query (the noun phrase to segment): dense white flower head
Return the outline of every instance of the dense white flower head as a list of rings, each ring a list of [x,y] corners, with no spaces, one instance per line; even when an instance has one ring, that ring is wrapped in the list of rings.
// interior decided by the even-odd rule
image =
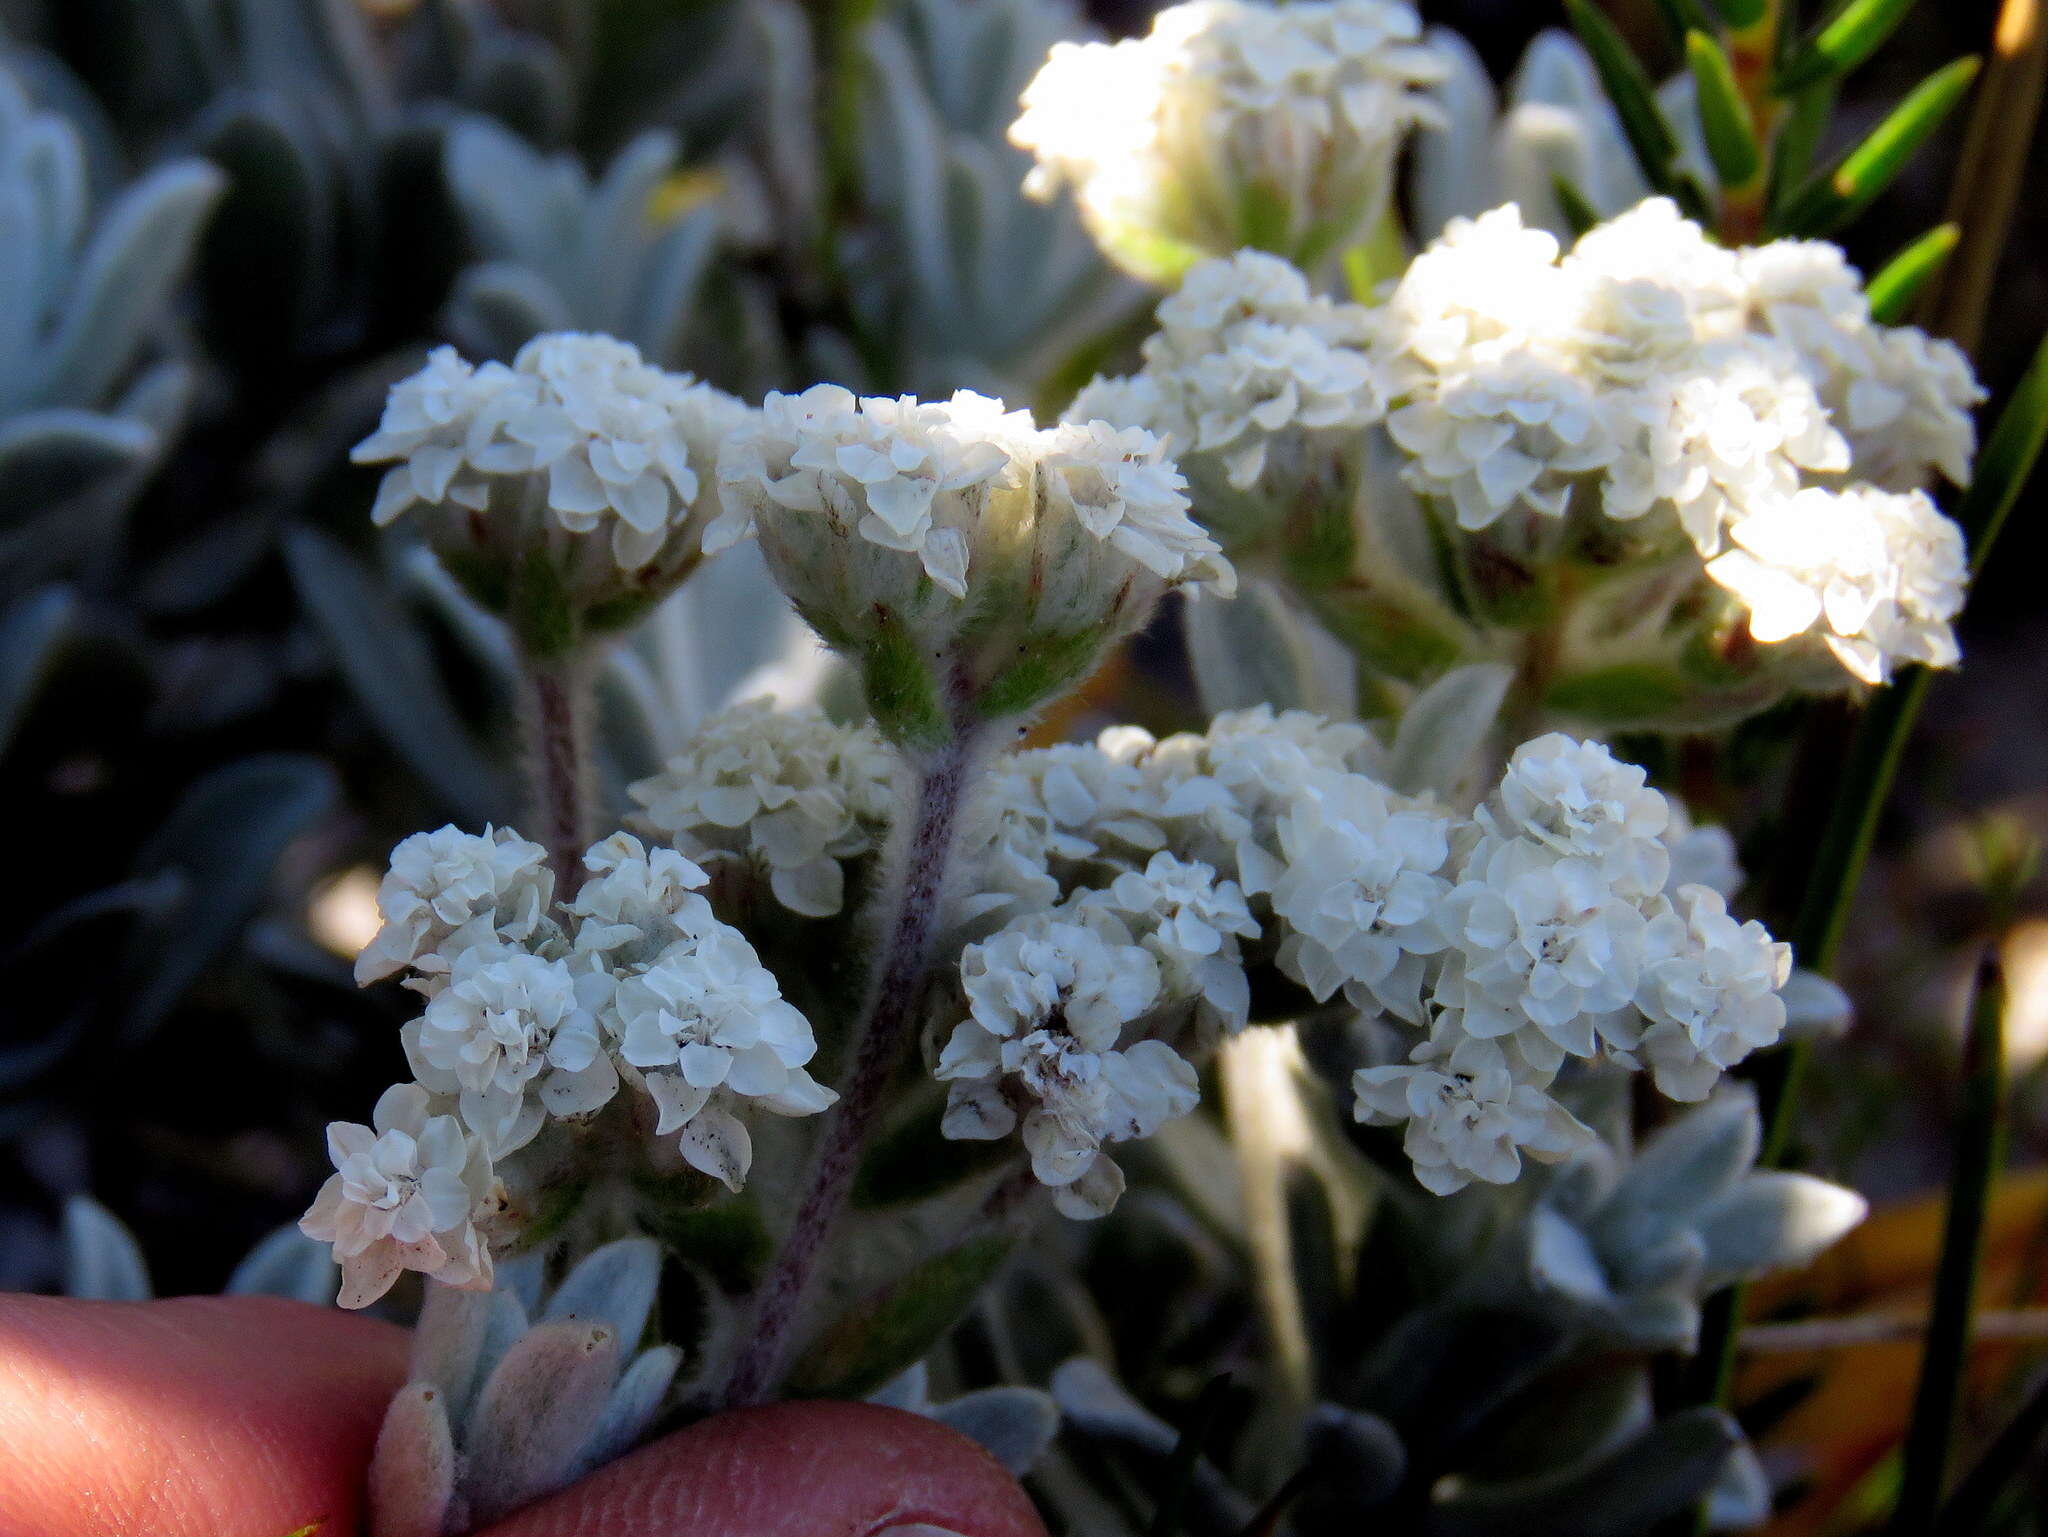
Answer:
[[[586,980],[579,998],[579,978],[567,963],[516,950],[471,949],[457,958],[447,987],[436,994],[420,1019],[407,1026],[402,1037],[416,1080],[433,1093],[457,1095],[462,1123],[482,1138],[495,1160],[530,1142],[547,1114],[566,1119],[598,1110],[616,1091],[619,1081],[587,999],[601,999],[609,988],[599,979]]]
[[[844,536],[856,536],[878,549],[915,555],[925,576],[956,599],[966,597],[971,538],[985,506],[989,484],[1013,470],[1010,446],[1032,431],[1028,412],[1008,412],[1000,401],[962,390],[945,402],[920,402],[909,396],[860,398],[838,385],[818,384],[796,395],[769,392],[755,421],[730,439],[718,462],[720,479],[740,493],[706,537],[712,551],[739,539],[769,506],[821,521]]]
[[[809,1021],[780,995],[779,986],[739,931],[719,924],[697,936],[676,941],[642,969],[617,980],[604,1016],[624,1061],[640,1071],[659,1112],[656,1135],[680,1132],[680,1150],[688,1163],[737,1191],[751,1166],[751,1137],[736,1112],[742,1101],[778,1115],[797,1116],[818,1113],[837,1098],[803,1071],[816,1049]]]
[[[446,347],[435,349],[424,369],[393,388],[379,429],[353,451],[356,463],[398,463],[383,477],[372,517],[382,525],[415,507],[452,508],[466,521],[473,513],[502,521],[537,512],[563,534],[605,534],[619,571],[690,561],[717,500],[710,473],[713,446],[748,413],[740,401],[648,364],[630,344],[605,336],[553,332],[528,342],[509,367],[493,362],[474,368]]]
[[[1565,856],[1528,839],[1484,840],[1475,849],[1445,902],[1441,921],[1451,947],[1448,962],[1433,991],[1436,1004],[1453,1012],[1464,1033],[1487,1039],[1513,1034],[1532,1063],[1553,1069],[1564,1055],[1594,1057],[1602,1034],[1618,1026],[1632,1039],[1632,1022],[1608,1020],[1631,1002],[1641,973],[1647,921],[1642,905],[1619,894],[1596,859]]]
[[[389,1088],[375,1106],[372,1126],[336,1122],[328,1128],[328,1150],[335,1169],[299,1225],[309,1237],[331,1244],[343,1277],[338,1302],[347,1309],[365,1307],[383,1295],[404,1270],[415,1270],[455,1288],[488,1290],[492,1281],[492,1257],[481,1225],[496,1213],[499,1195],[488,1150],[451,1115],[436,1114],[427,1090],[410,1083]]]
[[[1922,492],[1894,493],[1865,486],[1836,491],[1812,487],[1740,518],[1729,527],[1730,549],[1708,564],[1708,575],[1747,606],[1751,636],[1768,644],[1816,634],[1848,671],[1869,684],[1883,683],[1897,661],[1919,661],[1934,666],[1953,666],[1959,654],[1951,623],[1963,605],[1969,566],[1960,531]]]
[[[1932,338],[1918,328],[1882,326],[1873,321],[1859,277],[1837,246],[1823,242],[1779,241],[1740,252],[1751,325],[1786,342],[1801,357],[1836,425],[1850,443],[1854,476],[1890,491],[1923,489],[1937,473],[1955,485],[1968,485],[1976,443],[1970,411],[1986,397],[1964,354],[1949,341]]]
[[[1151,951],[1134,943],[1109,912],[1099,908],[1068,916],[1033,912],[962,954],[961,973],[971,1016],[954,1026],[934,1073],[950,1085],[943,1134],[957,1140],[994,1140],[1019,1129],[1036,1179],[1056,1191],[1056,1206],[1069,1217],[1097,1217],[1112,1207],[1123,1187],[1122,1175],[1102,1150],[1105,1144],[1148,1137],[1167,1121],[1188,1113],[1199,1099],[1194,1068],[1165,1041],[1147,1039],[1119,1047],[1123,1027],[1149,1012],[1159,997],[1162,973]]]
[[[1673,823],[1670,802],[1647,784],[1645,770],[1617,759],[1605,745],[1551,733],[1520,745],[1513,753],[1490,809],[1481,819],[1501,834],[1529,838],[1559,854],[1592,859],[1621,894],[1636,900],[1664,889],[1672,862],[1663,836]]]
[[[1258,234],[1296,255],[1327,256],[1368,231],[1386,205],[1395,157],[1411,126],[1437,117],[1423,90],[1445,73],[1439,52],[1423,44],[1415,10],[1396,0],[1305,0],[1279,7],[1239,0],[1196,0],[1159,12],[1147,37],[1113,44],[1057,44],[1025,92],[1010,138],[1037,158],[1025,191],[1041,198],[1071,184],[1089,229],[1110,256],[1143,276],[1168,282],[1191,256],[1228,253]],[[1248,228],[1241,210],[1256,198],[1268,212],[1264,228]]]
[[[1087,569],[1101,544],[1114,549],[1161,582],[1205,589],[1225,598],[1235,593],[1236,574],[1208,533],[1190,515],[1185,478],[1165,456],[1167,444],[1142,427],[1071,419],[1037,435],[1034,455],[1041,506],[1053,516],[1039,515],[1042,526],[1070,522],[1074,531],[1065,539],[1040,537],[1036,558],[1046,585],[1074,584],[1079,590],[1065,597],[1080,619],[1100,578]]]
[[[1615,398],[1615,423],[1624,448],[1605,477],[1604,504],[1608,517],[1625,520],[1668,507],[1703,557],[1719,551],[1727,524],[1752,512],[1782,503],[1809,477],[1838,474],[1850,468],[1849,447],[1832,423],[1798,358],[1782,345],[1763,338],[1744,337],[1702,344],[1692,359]]]
[[[708,901],[698,892],[710,879],[701,867],[672,848],[648,849],[632,834],[618,833],[588,849],[583,862],[589,875],[566,910],[576,918],[574,949],[579,957],[614,968],[644,961],[663,950],[678,937],[703,934],[718,925]]]
[[[1278,257],[1247,250],[1198,264],[1157,310],[1159,329],[1144,345],[1145,367],[1134,383],[1096,382],[1069,413],[1148,410],[1136,423],[1170,435],[1190,469],[1214,457],[1228,486],[1242,492],[1257,486],[1274,456],[1277,471],[1297,472],[1313,434],[1351,439],[1385,410],[1378,378],[1364,348],[1371,334],[1368,310],[1315,295],[1302,273]]]
[[[1154,854],[1142,870],[1124,870],[1104,889],[1081,897],[1115,913],[1159,963],[1162,994],[1169,999],[1199,999],[1205,1024],[1226,1034],[1243,1029],[1250,1011],[1249,986],[1239,954],[1239,940],[1259,937],[1260,929],[1235,881],[1218,881],[1211,866],[1163,851]]]
[[[1735,841],[1728,829],[1720,825],[1696,822],[1682,801],[1667,796],[1668,820],[1663,839],[1670,858],[1670,871],[1666,884],[1666,896],[1674,896],[1678,888],[1687,885],[1705,886],[1730,901],[1743,886],[1746,878],[1738,857]]]
[[[899,744],[931,737],[928,702],[943,690],[1003,714],[1024,714],[1086,671],[1103,648],[1138,626],[1168,588],[1188,587],[1230,595],[1236,576],[1212,539],[1189,516],[1184,480],[1151,433],[1123,424],[1072,421],[1044,430],[992,399],[961,391],[944,403],[857,397],[836,386],[818,385],[798,396],[769,395],[755,424],[730,438],[718,461],[732,510],[707,537],[711,549],[754,529],[777,582],[822,636],[867,671],[882,730]]]
[[[1736,1065],[1754,1050],[1775,1043],[1785,1030],[1786,1006],[1779,992],[1791,973],[1791,947],[1775,941],[1758,921],[1739,922],[1728,913],[1724,897],[1704,886],[1686,886],[1675,894],[1672,910],[1653,918],[1646,933],[1646,959],[1636,1001],[1649,1023],[1639,1048],[1661,1092],[1676,1100],[1704,1100],[1724,1070]]]
[[[1449,859],[1453,819],[1435,808],[1407,803],[1365,775],[1322,775],[1302,792],[1276,825],[1280,869],[1269,890],[1273,911],[1288,927],[1279,955],[1280,968],[1322,1002],[1342,990],[1359,1006],[1382,1009],[1412,1023],[1421,1024],[1424,957],[1444,947],[1438,920],[1451,886],[1441,873]]]
[[[1149,1010],[1160,997],[1160,968],[1151,953],[1130,942],[1128,933],[1118,934],[1115,922],[1089,923],[1047,913],[1031,913],[962,952],[960,970],[972,1025],[992,1037],[1009,1037],[1036,1027],[1057,1014],[1063,1029],[1092,1050],[1112,1046],[1124,1026]]]
[[[733,706],[701,722],[682,752],[671,758],[659,775],[629,785],[629,795],[643,809],[631,819],[636,830],[672,843],[696,859],[751,858],[765,865],[775,899],[791,911],[809,917],[832,917],[844,903],[844,863],[876,852],[895,810],[896,757],[872,726],[838,726],[816,710],[781,710],[765,699]]]
[[[1098,861],[1131,863],[1163,847],[1166,838],[1150,815],[1154,808],[1146,778],[1135,764],[1118,760],[1094,746],[1062,745],[1008,754],[991,766],[962,839],[961,862],[967,877],[962,911],[976,918],[1015,904],[1023,909],[1054,907],[1085,866]]]
[[[487,828],[483,835],[466,834],[451,825],[406,837],[394,850],[377,896],[382,927],[354,962],[356,981],[367,984],[409,967],[426,974],[446,974],[456,957],[470,947],[528,940],[542,926],[552,902],[554,885],[544,849],[508,828]]]
[[[1437,1195],[1453,1194],[1475,1179],[1498,1184],[1516,1180],[1524,1153],[1543,1162],[1556,1162],[1592,1141],[1593,1133],[1542,1090],[1525,1065],[1515,1060],[1513,1044],[1464,1036],[1447,1048],[1432,1040],[1416,1048],[1412,1064],[1360,1069],[1354,1074],[1355,1118],[1370,1124],[1406,1124],[1405,1147],[1420,1182]]]

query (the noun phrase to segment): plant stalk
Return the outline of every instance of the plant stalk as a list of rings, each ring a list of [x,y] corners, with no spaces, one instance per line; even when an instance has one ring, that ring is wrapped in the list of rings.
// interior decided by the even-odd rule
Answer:
[[[789,1367],[796,1332],[829,1239],[842,1214],[887,1087],[915,1038],[916,1014],[941,919],[945,883],[968,790],[979,758],[981,730],[961,723],[950,740],[918,762],[913,811],[898,856],[895,890],[872,990],[855,1035],[852,1061],[836,1104],[826,1112],[803,1201],[757,1299],[751,1330],[734,1364],[724,1399],[729,1408],[764,1402],[778,1389]]]
[[[1971,1324],[1990,1190],[2004,1159],[2005,1083],[2004,1022],[2006,991],[1995,947],[1987,951],[1979,971],[1964,1049],[1964,1089],[1957,1130],[1955,1160],[1921,1372],[1904,1446],[1901,1488],[1891,1529],[1901,1537],[1931,1531],[1940,1506],[1969,1357]]]
[[[1999,12],[1987,64],[1980,81],[1946,217],[1963,230],[1961,244],[1931,285],[1925,312],[1930,329],[1974,353],[1981,338],[1995,280],[2023,182],[2027,147],[2043,100],[2044,77],[2048,77],[2048,19],[2043,16],[2042,0],[2005,0]]]
[[[541,658],[529,652],[522,658],[523,713],[527,739],[527,774],[533,821],[531,833],[544,846],[555,878],[557,900],[572,900],[584,877],[583,857],[590,842],[595,781],[591,750],[592,717],[594,712],[594,657],[579,648],[559,657]]]
[[[1292,1027],[1252,1028],[1222,1043],[1216,1063],[1223,1090],[1223,1110],[1239,1172],[1255,1293],[1266,1338],[1271,1375],[1261,1403],[1261,1417],[1277,1432],[1291,1458],[1315,1394],[1314,1360],[1297,1280],[1286,1191],[1290,1169],[1299,1166],[1311,1138],[1289,1062],[1295,1052]]]

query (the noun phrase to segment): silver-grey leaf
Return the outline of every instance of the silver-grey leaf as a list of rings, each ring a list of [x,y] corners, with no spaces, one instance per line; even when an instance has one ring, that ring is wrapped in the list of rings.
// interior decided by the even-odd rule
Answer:
[[[64,1293],[80,1300],[141,1301],[151,1299],[153,1291],[148,1269],[135,1238],[118,1218],[89,1196],[73,1195],[66,1201],[63,1214]]]

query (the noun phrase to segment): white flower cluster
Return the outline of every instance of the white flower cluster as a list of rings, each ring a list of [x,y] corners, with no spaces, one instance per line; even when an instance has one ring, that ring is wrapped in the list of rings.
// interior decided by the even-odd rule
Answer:
[[[451,542],[480,514],[524,538],[548,531],[573,535],[608,534],[611,558],[623,573],[674,565],[696,557],[703,529],[719,506],[711,469],[717,446],[750,412],[739,400],[646,363],[632,345],[607,336],[555,332],[530,341],[508,366],[492,361],[474,368],[448,347],[436,348],[423,369],[392,388],[379,429],[353,450],[357,463],[389,463],[373,509],[374,521],[385,525],[415,506],[447,513]]]
[[[816,710],[781,710],[765,699],[736,705],[699,723],[684,751],[669,760],[660,774],[627,787],[642,810],[629,821],[634,830],[675,847],[699,862],[747,858],[766,868],[773,894],[790,911],[808,917],[829,917],[841,912],[845,895],[845,865],[879,849],[897,802],[892,782],[900,761],[871,726],[838,726]]]
[[[1786,1013],[1778,992],[1790,973],[1791,952],[1756,923],[1737,924],[1719,892],[1703,884],[1671,888],[1673,833],[1689,843],[1695,837],[1638,769],[1617,761],[1603,747],[1552,734],[1520,747],[1495,793],[1462,833],[1435,922],[1442,944],[1428,988],[1428,1036],[1411,1055],[1411,1065],[1362,1069],[1355,1077],[1361,1120],[1407,1124],[1407,1146],[1422,1182],[1439,1192],[1514,1171],[1516,1147],[1545,1160],[1570,1150],[1559,1139],[1584,1135],[1545,1093],[1567,1060],[1605,1060],[1651,1070],[1661,1091],[1679,1100],[1703,1099],[1724,1070],[1781,1036]]]
[[[1096,380],[1075,399],[1069,417],[1135,421],[1193,452],[1189,468],[1215,454],[1229,488],[1247,492],[1269,473],[1290,487],[1313,468],[1313,441],[1349,440],[1384,412],[1375,369],[1366,351],[1372,327],[1368,310],[1314,295],[1302,273],[1283,260],[1252,250],[1225,260],[1204,262],[1158,308],[1159,329],[1144,344],[1145,367],[1132,379]]]
[[[996,1137],[1022,1122],[1040,1179],[1065,1190],[1069,1209],[1114,1199],[1115,1176],[1095,1160],[1104,1143],[1150,1134],[1161,1108],[1192,1104],[1190,1054],[1249,1019],[1248,954],[1277,969],[1319,1003],[1338,998],[1421,1032],[1408,1064],[1362,1069],[1355,1084],[1360,1119],[1403,1124],[1418,1177],[1434,1191],[1514,1177],[1523,1156],[1556,1159],[1590,1136],[1548,1093],[1569,1060],[1647,1069],[1672,1098],[1699,1099],[1727,1068],[1783,1033],[1789,952],[1759,925],[1730,918],[1723,893],[1739,879],[1725,834],[1690,820],[1603,747],[1554,734],[1523,745],[1488,801],[1470,816],[1394,793],[1371,774],[1378,752],[1366,728],[1262,708],[1219,717],[1207,733],[1158,740],[1123,727],[1095,745],[1019,754],[968,852],[977,880],[1040,861],[1038,882],[1013,881],[1003,901],[1022,910],[962,959],[970,1016],[948,1040],[939,1074],[953,1083],[948,1135]]]
[[[503,828],[476,837],[446,828],[401,842],[378,897],[384,925],[357,965],[363,981],[410,970],[406,985],[427,996],[426,1010],[401,1033],[416,1081],[386,1093],[371,1128],[338,1124],[329,1133],[337,1170],[302,1224],[311,1236],[332,1242],[344,1273],[343,1304],[365,1306],[409,1268],[454,1285],[489,1284],[489,1227],[505,1199],[494,1168],[531,1142],[548,1122],[591,1117],[627,1086],[652,1100],[659,1136],[675,1135],[685,1162],[737,1190],[749,1169],[752,1148],[742,1113],[815,1114],[836,1098],[803,1070],[816,1049],[808,1020],[787,1002],[743,935],[717,919],[699,890],[709,877],[673,848],[651,850],[624,832],[590,848],[584,861],[590,875],[571,904],[558,904],[541,849]]]
[[[1151,1136],[1163,1124],[1194,1109],[1198,1096],[1194,1067],[1165,1041],[1125,1033],[1162,1004],[1163,978],[1153,951],[1139,944],[1106,905],[1030,913],[964,953],[960,970],[970,1015],[952,1031],[934,1071],[951,1086],[942,1132],[954,1139],[993,1140],[1019,1129],[1037,1180],[1053,1189],[1059,1210],[1080,1219],[1104,1214],[1114,1205],[1125,1183],[1117,1165],[1102,1150],[1106,1144]]]
[[[1788,241],[1734,251],[1715,246],[1666,199],[1652,199],[1588,232],[1567,252],[1508,205],[1473,219],[1454,219],[1373,311],[1309,299],[1306,284],[1270,257],[1204,264],[1165,305],[1139,376],[1092,385],[1081,407],[1175,435],[1184,467],[1200,486],[1212,452],[1232,486],[1297,495],[1300,455],[1267,460],[1273,433],[1330,427],[1341,442],[1355,426],[1383,419],[1409,484],[1461,528],[1526,548],[1563,532],[1568,511],[1593,511],[1659,557],[1695,551],[1710,578],[1745,606],[1754,639],[1775,644],[1807,636],[1863,681],[1883,682],[1895,661],[1952,662],[1965,576],[1958,535],[1922,492],[1935,474],[1965,482],[1975,443],[1969,408],[1983,397],[1959,351],[1916,330],[1877,325],[1856,276],[1833,246]]]
[[[837,385],[821,384],[794,396],[770,392],[757,419],[728,439],[718,465],[731,505],[706,535],[711,552],[755,529],[784,583],[830,638],[836,614],[929,585],[960,601],[984,564],[1008,576],[1022,553],[1053,577],[1086,576],[1105,586],[1145,571],[1160,584],[1231,587],[1231,568],[1189,513],[1184,483],[1153,436],[1137,428],[1072,422],[1039,431],[1026,411],[1007,411],[1002,402],[963,390],[944,403],[885,397],[859,398]]]
[[[1025,92],[1009,137],[1038,161],[1025,183],[1026,193],[1042,199],[1071,184],[1091,233],[1111,256],[1145,277],[1168,280],[1188,256],[1226,253],[1252,241],[1246,208],[1262,209],[1268,238],[1297,256],[1328,255],[1370,228],[1386,206],[1396,154],[1412,125],[1438,118],[1423,89],[1442,78],[1446,65],[1437,50],[1423,44],[1417,13],[1399,0],[1302,0],[1278,7],[1249,0],[1196,0],[1159,12],[1147,37],[1112,44],[1057,43]]]
[[[1975,440],[1967,409],[1981,397],[1959,352],[1914,330],[1876,325],[1856,277],[1832,245],[1784,242],[1736,251],[1716,247],[1667,200],[1653,199],[1589,232],[1562,258],[1550,236],[1524,228],[1512,206],[1451,224],[1443,239],[1417,259],[1389,299],[1379,334],[1392,435],[1411,457],[1405,472],[1418,491],[1447,501],[1464,528],[1487,528],[1516,510],[1557,517],[1580,495],[1595,495],[1606,518],[1626,521],[1668,511],[1719,582],[1749,607],[1753,637],[1772,643],[1812,632],[1860,679],[1879,682],[1895,660],[1954,661],[1951,621],[1961,605],[1963,569],[1949,554],[1953,531],[1918,490],[1936,473],[1965,481]],[[1855,597],[1795,602],[1790,588]]]

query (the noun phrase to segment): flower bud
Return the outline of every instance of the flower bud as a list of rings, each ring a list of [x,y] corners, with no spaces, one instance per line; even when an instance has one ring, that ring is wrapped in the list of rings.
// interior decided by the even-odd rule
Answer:
[[[1083,678],[1110,644],[1137,627],[1168,587],[1197,584],[1228,594],[1235,576],[1205,532],[1188,516],[1184,482],[1151,433],[1095,422],[1036,429],[1028,414],[964,391],[943,403],[855,396],[838,386],[818,385],[798,396],[769,395],[756,422],[731,437],[718,460],[726,513],[706,534],[713,552],[753,529],[778,582],[817,632],[860,667],[877,723],[900,745],[931,746],[972,721],[1026,714]]]
[[[631,345],[606,336],[561,333],[540,336],[523,347],[510,367],[493,362],[474,367],[445,347],[434,350],[424,370],[394,386],[378,430],[353,450],[357,463],[393,463],[379,489],[372,517],[380,526],[411,510],[421,519],[426,538],[446,567],[484,607],[511,620],[523,644],[541,656],[563,655],[585,634],[623,630],[669,593],[699,562],[703,527],[720,508],[711,468],[717,444],[749,413],[743,403],[710,387],[648,365]]]

